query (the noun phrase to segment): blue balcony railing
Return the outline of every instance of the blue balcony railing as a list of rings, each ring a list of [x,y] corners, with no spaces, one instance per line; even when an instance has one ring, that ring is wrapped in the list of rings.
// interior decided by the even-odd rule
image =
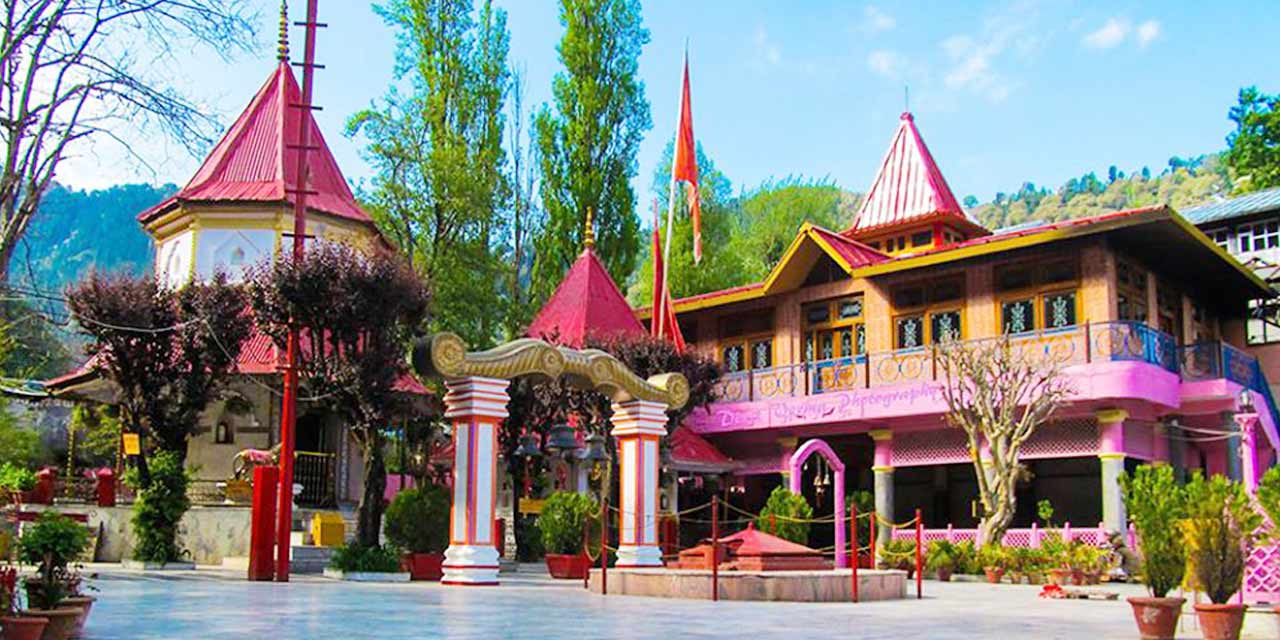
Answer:
[[[1238,381],[1255,377],[1256,361],[1246,353],[1220,343],[1178,347],[1173,337],[1138,322],[1107,322],[1079,325],[1057,329],[966,341],[972,343],[1006,340],[1022,355],[1066,366],[1109,361],[1129,361],[1146,362],[1192,380],[1222,377],[1224,362],[1230,379]],[[939,380],[937,351],[932,347],[920,347],[731,373],[722,377],[718,387],[718,401],[723,402],[741,402],[803,396]]]

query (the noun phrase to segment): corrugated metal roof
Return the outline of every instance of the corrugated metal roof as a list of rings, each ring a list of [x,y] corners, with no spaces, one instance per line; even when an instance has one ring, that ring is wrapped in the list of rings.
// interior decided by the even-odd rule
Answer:
[[[1280,210],[1280,187],[1277,187],[1195,207],[1184,209],[1181,213],[1186,219],[1197,225],[1201,225],[1243,217],[1271,210]]]
[[[631,334],[642,335],[647,333],[633,313],[615,282],[591,249],[585,249],[569,270],[563,280],[530,324],[526,336],[543,339],[554,338],[557,343],[580,349],[588,335]]]
[[[810,228],[808,232],[815,234],[828,244],[833,250],[853,268],[886,261],[890,259],[889,256],[863,243],[842,236],[836,233],[815,225]]]
[[[909,112],[902,114],[899,127],[879,170],[855,218],[854,224],[848,233],[861,233],[939,215],[952,216],[972,224],[955,197],[914,124],[913,116]]]
[[[372,220],[358,205],[312,114],[292,106],[300,102],[300,89],[287,62],[281,62],[208,156],[190,181],[176,195],[137,216],[144,224],[181,202],[293,202],[293,195],[285,191],[296,186],[298,117],[306,117],[310,130],[311,144],[316,147],[311,152],[307,187],[315,192],[307,195],[308,208],[368,224]]]

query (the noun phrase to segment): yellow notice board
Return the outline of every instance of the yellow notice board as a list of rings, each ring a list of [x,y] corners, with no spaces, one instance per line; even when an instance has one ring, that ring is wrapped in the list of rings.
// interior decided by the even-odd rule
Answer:
[[[122,433],[123,453],[127,456],[136,456],[141,454],[140,442],[140,438],[139,434],[133,433]]]
[[[546,501],[541,499],[521,498],[519,501],[519,512],[522,514],[540,514]]]

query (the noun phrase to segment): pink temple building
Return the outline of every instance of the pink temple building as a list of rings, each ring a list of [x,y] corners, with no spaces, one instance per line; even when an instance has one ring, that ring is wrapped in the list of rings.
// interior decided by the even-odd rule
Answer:
[[[837,232],[806,223],[763,282],[675,301],[678,321],[691,347],[719,361],[726,370],[717,404],[694,413],[684,426],[735,461],[728,493],[732,501],[754,512],[776,485],[800,489],[821,514],[843,509],[842,496],[871,491],[878,512],[890,519],[907,520],[920,508],[930,537],[973,535],[977,489],[963,432],[946,425],[933,346],[944,339],[976,341],[1008,338],[1019,349],[1061,363],[1073,389],[1068,401],[1023,449],[1030,474],[1018,491],[1018,512],[1007,543],[1031,543],[1037,502],[1048,499],[1076,534],[1099,541],[1106,531],[1127,529],[1117,475],[1142,463],[1170,464],[1181,474],[1196,470],[1252,482],[1277,458],[1276,406],[1257,359],[1244,351],[1248,305],[1273,296],[1267,284],[1169,207],[1156,207],[1116,212],[1088,218],[990,232],[968,216],[955,197],[909,114],[905,114],[851,228]],[[842,543],[844,528],[834,528],[832,540],[810,540],[817,546]]]

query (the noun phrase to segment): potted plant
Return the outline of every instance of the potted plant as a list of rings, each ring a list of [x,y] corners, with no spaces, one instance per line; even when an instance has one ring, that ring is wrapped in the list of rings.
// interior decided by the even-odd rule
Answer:
[[[927,556],[927,567],[935,572],[939,581],[949,582],[956,567],[956,546],[945,540],[937,540],[930,543]]]
[[[4,493],[8,501],[15,505],[20,505],[24,502],[29,502],[31,493],[36,485],[36,475],[28,469],[9,463],[4,463],[0,468],[0,492]]]
[[[996,584],[1002,580],[1007,568],[1007,553],[1001,545],[994,543],[987,543],[978,552],[978,561],[989,583]]]
[[[588,495],[564,491],[553,493],[544,504],[538,522],[546,552],[545,561],[552,578],[571,579],[585,578],[591,562],[588,550],[583,548],[584,529],[597,515],[598,508],[595,501]]]
[[[909,580],[914,578],[916,562],[916,546],[914,540],[906,539],[890,539],[884,543],[879,552],[880,559],[879,564],[881,569],[894,569],[906,571]]]
[[[420,489],[408,489],[398,493],[387,510],[385,516],[385,535],[390,542],[403,550],[402,564],[413,580],[439,581],[442,577],[443,554],[449,543],[449,514],[451,497],[446,489],[436,486],[427,486]]]
[[[970,575],[977,575],[982,573],[977,561],[977,550],[972,540],[966,540],[952,545],[953,551],[953,557],[955,568],[955,573]]]
[[[1094,584],[1093,580],[1100,575],[1098,567],[1102,559],[1103,551],[1097,547],[1079,540],[1075,540],[1069,545],[1068,560],[1068,565],[1071,571],[1071,581],[1073,585],[1082,586],[1088,584]]]
[[[1141,465],[1132,476],[1124,474],[1119,478],[1125,507],[1141,541],[1140,572],[1150,597],[1128,597],[1141,637],[1150,640],[1173,639],[1185,599],[1167,597],[1168,593],[1182,583],[1186,565],[1185,538],[1179,525],[1187,514],[1186,491],[1177,481],[1171,467]]]
[[[1029,584],[1034,585],[1043,585],[1046,581],[1045,572],[1047,563],[1045,551],[1040,548],[1028,548],[1026,551],[1026,566],[1024,569]]]
[[[8,640],[39,640],[49,622],[47,618],[32,616],[20,616],[19,611],[17,583],[18,577],[17,568],[10,565],[0,567],[0,636]]]
[[[1031,549],[1026,547],[1010,547],[1006,549],[1006,559],[1005,564],[1007,573],[1012,584],[1022,584],[1031,566]]]
[[[1049,582],[1054,585],[1065,586],[1071,584],[1072,572],[1070,565],[1071,548],[1057,531],[1047,531],[1041,541],[1041,548]]]
[[[68,567],[58,570],[56,579],[64,585],[66,595],[61,604],[65,607],[77,607],[81,609],[81,614],[77,620],[75,631],[71,637],[79,637],[83,635],[83,631],[96,598],[84,593],[85,585],[78,568]]]
[[[1261,523],[1261,516],[1255,512],[1242,485],[1218,476],[1206,480],[1197,473],[1186,487],[1189,518],[1186,523],[1188,553],[1192,557],[1196,581],[1210,599],[1210,603],[1193,605],[1205,640],[1234,640],[1239,637],[1246,608],[1244,604],[1231,604],[1230,599],[1241,586],[1247,554],[1246,548]]]
[[[68,563],[82,552],[88,543],[88,533],[84,526],[65,516],[51,511],[46,511],[24,533],[19,540],[20,560],[38,566],[38,575],[25,580],[28,603],[31,607],[23,615],[47,618],[48,622],[42,637],[46,640],[62,640],[73,636],[82,616],[86,615],[84,607],[66,606],[64,599],[70,595],[67,568]]]

